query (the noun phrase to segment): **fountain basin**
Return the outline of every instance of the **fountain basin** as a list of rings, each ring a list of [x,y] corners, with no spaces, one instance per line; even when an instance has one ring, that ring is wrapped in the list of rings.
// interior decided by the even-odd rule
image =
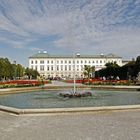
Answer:
[[[59,97],[59,93],[66,93],[70,90],[69,89],[67,90],[52,90],[48,91],[44,90],[34,91],[31,92],[29,91],[22,93],[23,92],[8,94],[0,95],[0,105],[5,106],[7,106],[22,109],[29,109],[54,108],[68,108],[87,107],[93,107],[112,106],[132,105],[140,105],[140,92],[138,91],[120,91],[110,90],[112,91],[106,90],[94,90],[96,89],[90,90],[91,93],[92,91],[92,96],[88,96],[79,98],[64,98],[60,96]],[[83,91],[81,88],[79,91],[83,92]],[[85,91],[84,92],[88,92],[89,90],[84,90]]]
[[[46,90],[42,89],[42,90],[38,89],[35,91],[31,91],[24,89],[24,93],[18,90],[18,93],[12,91],[12,94],[4,94],[0,95],[0,110],[20,115],[21,114],[42,114],[46,113],[49,114],[64,113],[85,112],[103,111],[124,110],[140,109],[140,91],[130,91],[119,90],[119,91],[112,89],[114,90],[106,90],[108,89],[102,90],[98,90],[94,89],[90,91],[92,94],[92,96],[89,96],[77,98],[66,98],[59,96],[59,93],[65,93],[69,91],[70,91],[70,89],[60,90],[61,89],[55,90]],[[80,89],[77,91],[81,93],[84,92],[89,92],[89,91],[89,89]]]

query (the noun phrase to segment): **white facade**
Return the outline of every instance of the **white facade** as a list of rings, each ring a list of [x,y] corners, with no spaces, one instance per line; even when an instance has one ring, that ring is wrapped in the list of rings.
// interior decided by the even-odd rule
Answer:
[[[107,55],[102,55],[104,54],[98,55],[77,55],[73,57],[74,56],[67,56],[61,55],[63,56],[50,55],[45,52],[41,53],[40,51],[39,53],[29,57],[29,68],[36,69],[40,74],[45,76],[46,78],[49,77],[67,77],[72,78],[74,74],[74,66],[75,68],[75,73],[76,77],[83,77],[83,75],[84,65],[95,66],[95,69],[96,71],[105,67],[105,64],[109,62],[115,62],[120,66],[122,66],[122,58],[114,55],[113,54]]]

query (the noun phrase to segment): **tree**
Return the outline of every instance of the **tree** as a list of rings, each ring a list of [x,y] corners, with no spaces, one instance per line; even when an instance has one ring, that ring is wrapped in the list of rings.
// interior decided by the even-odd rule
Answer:
[[[139,55],[136,59],[136,64],[140,64],[140,57]]]
[[[31,68],[26,68],[25,71],[25,75],[27,75],[29,79],[33,79],[31,78],[35,79],[38,78],[36,77],[40,75],[37,70],[29,69]]]
[[[24,74],[24,67],[21,66],[23,65],[17,64],[16,67],[16,77],[20,77],[19,78],[23,76]]]
[[[10,78],[14,75],[12,75],[13,73],[13,69],[12,65],[8,59],[9,58],[0,58],[0,79],[4,78],[5,79]]]
[[[84,73],[83,71],[84,76],[88,78],[89,80],[91,76],[92,78],[94,71],[95,73],[95,67],[93,66],[85,65],[84,68]]]
[[[138,74],[140,71],[140,56],[138,56],[136,60],[135,67],[135,75],[138,76]]]
[[[110,78],[111,76],[116,77],[119,75],[119,70],[120,66],[115,62],[108,62],[110,63],[106,63],[106,66],[105,64],[106,68],[102,69],[97,72],[96,73],[96,77],[97,75],[98,73],[98,76],[103,77],[105,77]]]

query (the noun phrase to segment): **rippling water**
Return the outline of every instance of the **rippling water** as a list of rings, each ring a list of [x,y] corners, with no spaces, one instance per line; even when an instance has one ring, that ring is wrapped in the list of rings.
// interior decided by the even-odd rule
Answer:
[[[58,94],[65,91],[38,91],[34,92],[18,93],[14,94],[0,95],[0,105],[11,106],[11,107],[22,108],[58,108],[77,107],[88,107],[107,106],[127,105],[129,105],[140,104],[140,92],[136,91],[117,91],[95,90],[91,90],[92,94],[93,95],[88,97],[74,98],[64,98],[59,96]],[[67,93],[68,91],[68,90],[66,91]]]

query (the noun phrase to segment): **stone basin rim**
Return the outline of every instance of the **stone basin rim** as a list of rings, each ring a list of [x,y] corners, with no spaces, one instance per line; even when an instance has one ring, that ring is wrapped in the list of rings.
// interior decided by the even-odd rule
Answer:
[[[55,114],[72,113],[81,113],[92,112],[96,112],[113,111],[119,111],[134,110],[138,110],[136,109],[140,110],[140,105],[128,105],[114,106],[110,106],[94,107],[83,107],[67,108],[50,108],[46,109],[48,108],[38,109],[22,109],[11,107],[0,105],[0,111],[1,111],[14,114],[18,115],[35,114]]]
[[[63,89],[63,90],[71,88],[70,89],[73,87],[69,86],[49,86],[47,87],[43,87],[45,88],[39,87],[33,87],[13,88],[4,89],[0,89],[0,95],[5,94],[17,93],[22,91],[23,92],[32,91],[47,90],[47,91],[52,90],[58,90]],[[121,90],[126,91],[124,90],[135,91],[140,91],[140,86],[78,86],[77,89],[91,89],[106,90]]]

